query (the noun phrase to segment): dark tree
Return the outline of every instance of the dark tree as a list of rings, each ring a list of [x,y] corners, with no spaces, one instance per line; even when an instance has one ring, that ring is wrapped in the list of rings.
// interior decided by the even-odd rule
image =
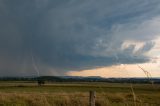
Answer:
[[[37,82],[39,87],[40,86],[41,86],[45,84],[45,81],[43,80],[38,80]]]

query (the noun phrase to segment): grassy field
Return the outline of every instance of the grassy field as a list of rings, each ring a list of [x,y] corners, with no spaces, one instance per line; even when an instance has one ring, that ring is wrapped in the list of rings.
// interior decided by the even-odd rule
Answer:
[[[0,82],[0,106],[6,106],[10,105],[15,106],[88,106],[89,104],[89,91],[94,90],[92,91],[96,91],[96,106],[148,106],[160,106],[160,85],[140,84],[131,84],[109,83],[79,83],[47,83],[43,86],[37,86],[37,82]]]

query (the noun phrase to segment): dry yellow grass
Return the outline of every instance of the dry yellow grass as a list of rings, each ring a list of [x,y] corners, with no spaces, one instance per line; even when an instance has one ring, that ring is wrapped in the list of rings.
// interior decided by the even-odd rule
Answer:
[[[153,86],[150,84],[133,84],[131,87],[130,84],[124,84],[120,83],[116,84],[112,83],[67,83],[61,83],[46,85],[39,87],[37,85],[22,83],[12,83],[12,85],[8,84],[6,83],[8,82],[1,82],[0,89],[0,106],[88,106],[89,104],[89,91],[92,90],[96,91],[96,106],[147,106],[160,106],[160,100],[159,102],[160,94],[160,86],[158,85],[153,85],[157,88],[153,90]],[[150,103],[158,103],[156,104],[148,104]],[[4,83],[5,85],[2,84]]]
[[[89,102],[88,93],[76,92],[78,93],[20,93],[6,93],[2,92],[4,93],[0,93],[0,105],[2,104],[9,105],[14,104],[14,106],[88,106],[89,104]],[[132,93],[114,93],[116,94],[110,93],[103,94],[101,93],[97,93],[96,98],[96,106],[125,106],[123,105],[133,106],[135,105],[134,102],[135,101],[131,102],[129,101],[134,99]],[[144,104],[143,102],[139,101],[139,103],[135,103],[138,105],[136,106],[143,106]],[[154,106],[153,103],[152,106]],[[149,104],[148,106],[150,106]]]

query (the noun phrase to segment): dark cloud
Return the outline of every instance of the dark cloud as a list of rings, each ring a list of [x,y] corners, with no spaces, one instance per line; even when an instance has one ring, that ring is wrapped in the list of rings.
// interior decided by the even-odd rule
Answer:
[[[0,3],[0,69],[0,75],[36,75],[36,68],[40,70],[40,75],[63,75],[66,71],[75,70],[79,70],[98,67],[127,63],[125,64],[141,63],[149,61],[149,57],[143,55],[147,52],[155,45],[151,41],[156,38],[160,31],[158,26],[160,26],[158,13],[160,9],[160,2],[157,0],[152,1],[148,0],[122,0],[120,3],[116,0],[99,0],[101,1],[91,0],[86,1],[84,0],[79,1],[69,0],[26,0],[1,0]],[[135,52],[136,44],[131,44],[127,47],[122,49],[122,45],[127,41],[141,42],[145,45]]]

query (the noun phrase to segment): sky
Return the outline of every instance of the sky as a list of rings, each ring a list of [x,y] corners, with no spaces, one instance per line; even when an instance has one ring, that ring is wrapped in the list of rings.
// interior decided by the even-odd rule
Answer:
[[[0,0],[0,76],[40,76],[45,75],[58,76],[62,75],[77,76],[91,76],[114,77],[144,77],[147,75],[137,66],[139,66],[149,72],[152,77],[160,77],[160,1],[158,0],[84,0]]]

